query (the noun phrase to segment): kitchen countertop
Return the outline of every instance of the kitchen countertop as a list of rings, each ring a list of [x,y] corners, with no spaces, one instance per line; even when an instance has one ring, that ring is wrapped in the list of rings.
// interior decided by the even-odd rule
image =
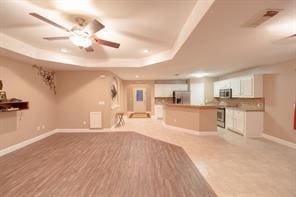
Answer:
[[[198,105],[182,104],[171,104],[168,103],[164,104],[165,106],[174,107],[181,107],[190,108],[205,109],[217,109],[217,105]]]
[[[264,109],[256,108],[241,107],[225,107],[225,108],[237,110],[249,112],[264,112]]]

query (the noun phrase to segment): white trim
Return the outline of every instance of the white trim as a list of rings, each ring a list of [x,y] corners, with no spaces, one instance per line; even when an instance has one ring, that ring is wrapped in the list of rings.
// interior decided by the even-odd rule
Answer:
[[[31,144],[38,141],[48,137],[56,133],[70,133],[89,132],[93,133],[100,132],[113,132],[112,130],[112,126],[111,128],[95,129],[89,129],[85,128],[77,129],[56,129],[45,133],[30,139],[28,139],[24,141],[19,143],[0,150],[0,157]],[[187,129],[182,128],[173,126],[167,125],[162,121],[164,127],[170,128],[182,132],[200,136],[217,135],[217,133],[216,131],[208,132],[210,131],[201,132],[203,131],[198,131]]]
[[[0,157],[7,154],[19,149],[20,149],[26,146],[43,139],[48,137],[56,133],[57,132],[58,132],[57,130],[54,130],[50,131],[35,137],[16,144],[0,150]]]
[[[201,136],[207,136],[218,135],[218,132],[216,131],[200,131],[188,129],[183,128],[169,125],[167,125],[163,120],[162,123],[164,127],[180,131],[181,132],[182,132],[194,135]]]
[[[151,55],[147,57],[139,58],[115,58],[107,59],[103,61],[98,61],[98,59],[92,59],[84,58],[68,54],[63,54],[48,50],[38,48],[34,46],[18,40],[10,36],[0,32],[0,47],[18,54],[35,59],[35,60],[46,61],[61,63],[71,65],[76,65],[82,67],[104,67],[108,68],[113,67],[142,67],[170,60],[174,58],[177,53],[206,14],[214,2],[216,0],[205,0],[203,1],[197,1],[194,6],[192,11],[188,16],[183,26],[177,36],[172,47],[167,50]]]
[[[269,135],[263,133],[262,136],[264,138],[271,141],[278,143],[282,145],[288,146],[288,147],[296,149],[296,144],[285,140],[281,139],[280,138]]]

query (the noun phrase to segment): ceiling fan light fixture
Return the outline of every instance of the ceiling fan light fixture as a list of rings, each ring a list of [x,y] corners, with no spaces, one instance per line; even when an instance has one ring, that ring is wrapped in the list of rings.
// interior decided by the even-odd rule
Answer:
[[[88,38],[80,36],[74,35],[73,35],[69,37],[70,41],[75,45],[79,47],[81,47],[86,48],[92,45],[92,41]]]

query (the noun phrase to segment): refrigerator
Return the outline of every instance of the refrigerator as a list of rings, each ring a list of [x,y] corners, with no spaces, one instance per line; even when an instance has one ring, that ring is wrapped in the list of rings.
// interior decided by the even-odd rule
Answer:
[[[176,104],[190,104],[190,91],[173,91],[173,103]]]

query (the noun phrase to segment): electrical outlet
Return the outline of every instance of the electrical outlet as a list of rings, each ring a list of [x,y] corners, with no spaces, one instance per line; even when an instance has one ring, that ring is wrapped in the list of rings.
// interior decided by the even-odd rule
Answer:
[[[41,129],[45,129],[45,125],[43,125],[42,124]]]
[[[101,105],[105,105],[105,102],[103,101],[99,101],[98,104]]]
[[[85,121],[83,121],[83,125],[86,125],[88,123]]]
[[[38,125],[36,128],[37,131],[40,131],[41,129],[40,125],[39,127]]]

